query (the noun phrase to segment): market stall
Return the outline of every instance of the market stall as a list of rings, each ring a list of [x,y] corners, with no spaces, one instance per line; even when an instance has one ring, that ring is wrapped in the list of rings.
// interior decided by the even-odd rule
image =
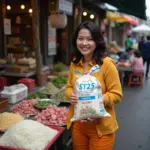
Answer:
[[[5,111],[4,108],[4,104],[2,107],[1,112],[8,113],[10,113],[14,115],[19,115],[19,118],[21,118],[21,121],[17,122],[19,123],[22,121],[31,120],[37,123],[39,123],[47,127],[57,130],[57,134],[47,143],[47,146],[45,146],[44,150],[69,150],[71,146],[71,138],[70,131],[66,129],[66,124],[65,126],[66,119],[66,115],[68,110],[68,106],[70,105],[66,100],[64,93],[65,88],[64,87],[66,83],[66,80],[57,77],[53,80],[47,84],[47,86],[40,88],[39,89],[36,93],[29,94],[28,96],[23,97],[22,90],[20,90],[20,92],[11,91],[12,94],[5,93],[1,92],[1,96],[4,97],[7,102],[7,105],[5,102]],[[1,122],[0,124],[1,136],[5,135],[5,131],[6,132],[10,130],[15,126],[9,122],[9,128],[7,125],[3,125],[3,128],[1,128]],[[10,145],[4,144],[3,146],[7,146],[12,147],[12,145]],[[4,149],[9,150],[9,147]],[[61,92],[61,96],[57,96],[60,94]],[[0,143],[1,147],[2,145],[0,141]],[[12,88],[8,90],[10,91]],[[24,89],[25,91],[28,89]],[[8,120],[12,120],[14,119],[10,119]],[[15,94],[15,99],[14,97]],[[1,102],[0,105],[1,107]],[[10,114],[9,115],[10,118]],[[1,141],[1,137],[0,140]]]

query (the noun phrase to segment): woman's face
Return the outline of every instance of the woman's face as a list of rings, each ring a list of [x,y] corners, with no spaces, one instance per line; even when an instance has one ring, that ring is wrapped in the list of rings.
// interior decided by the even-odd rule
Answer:
[[[96,47],[96,43],[92,38],[90,31],[87,29],[84,28],[79,31],[76,43],[77,44],[77,48],[81,53],[82,55],[86,57],[87,56],[91,56],[91,58]]]

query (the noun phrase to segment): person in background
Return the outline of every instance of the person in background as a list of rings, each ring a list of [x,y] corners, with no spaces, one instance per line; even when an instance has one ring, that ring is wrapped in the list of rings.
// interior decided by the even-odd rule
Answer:
[[[102,32],[102,33],[104,41],[107,45],[108,41],[107,35],[105,31]]]
[[[114,48],[110,48],[110,50],[108,56],[112,59],[113,59],[115,63],[118,63],[120,57],[119,56]]]
[[[138,48],[140,52],[142,52],[144,43],[145,43],[144,36],[142,36],[138,44]]]
[[[130,61],[134,51],[133,49],[129,47],[130,48],[126,49],[126,51],[121,54],[120,57],[119,61]]]
[[[134,43],[133,42],[133,41],[130,35],[128,35],[126,40],[125,41],[125,47],[126,51],[128,48],[132,48]]]
[[[143,48],[141,52],[143,59],[144,65],[146,62],[146,72],[145,77],[148,78],[149,71],[150,61],[150,36],[147,37],[147,43],[146,41],[143,45]]]
[[[105,50],[106,49],[104,40],[100,31],[99,26],[92,22],[87,21],[80,24],[77,28],[74,35],[73,41],[73,45],[76,51],[75,58],[72,62],[70,66],[70,71],[66,87],[65,93],[67,98],[71,104],[67,117],[67,128],[71,127],[73,147],[73,150],[112,150],[115,140],[115,132],[118,128],[118,126],[115,113],[114,106],[121,101],[122,97],[122,91],[119,77],[118,72],[116,66],[114,62],[111,58],[104,56]],[[90,69],[97,64],[99,65],[101,70],[93,75],[101,84],[103,97],[103,101],[106,111],[112,116],[108,118],[99,118],[95,119],[93,118],[89,118],[80,121],[76,121],[72,123],[70,121],[74,114],[74,106],[78,101],[78,99],[74,92],[74,86],[77,79],[76,75],[73,73],[77,70],[85,74],[89,73]]]
[[[138,50],[134,52],[134,57],[132,61],[131,60],[131,65],[133,68],[134,72],[142,72],[143,74],[144,70],[143,59],[142,59],[140,51],[138,51]]]

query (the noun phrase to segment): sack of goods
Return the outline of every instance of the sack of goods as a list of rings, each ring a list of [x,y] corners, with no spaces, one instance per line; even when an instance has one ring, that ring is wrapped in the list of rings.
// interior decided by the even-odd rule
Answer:
[[[101,84],[99,82],[92,74],[100,71],[100,69],[98,65],[94,65],[96,66],[92,67],[89,73],[85,75],[78,71],[73,72],[75,73],[75,74],[78,78],[76,81],[74,89],[75,94],[78,98],[78,101],[76,105],[75,106],[74,115],[72,119],[71,118],[72,123],[74,121],[85,119],[89,117],[95,118],[106,117],[110,117],[110,114],[106,112],[105,108],[104,107],[102,96]]]
[[[0,145],[4,146],[8,146],[11,147],[24,149],[29,150],[43,150],[47,145],[54,137],[57,133],[57,131],[46,126],[42,124],[32,120],[24,120],[16,124],[12,127],[8,129],[5,133],[0,139]]]

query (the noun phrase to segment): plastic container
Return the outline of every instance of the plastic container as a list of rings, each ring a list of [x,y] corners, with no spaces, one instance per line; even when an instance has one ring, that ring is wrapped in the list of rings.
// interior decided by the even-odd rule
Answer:
[[[8,86],[9,85],[8,78],[4,77],[0,77],[0,89],[4,89],[4,86]]]
[[[23,78],[17,81],[19,82],[16,83],[21,84],[19,83],[26,85],[28,88],[28,92],[30,92],[34,91],[35,87],[35,80],[33,79],[27,78]]]
[[[4,87],[4,90],[0,93],[2,98],[6,98],[8,99],[8,103],[13,104],[14,104],[24,99],[25,98],[27,98],[28,94],[28,88],[23,84],[15,84],[17,85],[13,85],[8,87]]]

